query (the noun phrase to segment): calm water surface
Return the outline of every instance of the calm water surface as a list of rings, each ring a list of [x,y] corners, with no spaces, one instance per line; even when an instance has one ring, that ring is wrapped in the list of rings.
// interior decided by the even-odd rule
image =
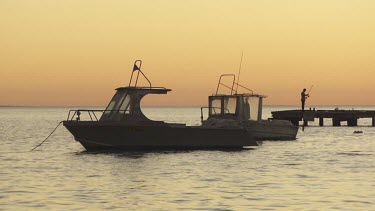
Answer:
[[[86,152],[65,128],[61,126],[47,142],[35,151],[29,151],[47,136],[61,120],[66,119],[69,108],[5,108],[0,108],[0,140],[2,144],[0,150],[0,210],[163,210],[375,210],[375,128],[369,127],[371,120],[361,120],[358,127],[307,127],[305,132],[299,131],[298,141],[288,141],[264,142],[262,146],[250,150],[234,151],[180,151],[96,153]],[[171,107],[153,108],[144,108],[144,113],[153,119],[162,119],[172,122],[184,122],[190,125],[198,125],[200,120],[200,109],[196,107]],[[281,110],[293,108],[269,106],[264,109],[264,117],[271,117],[270,110]],[[364,134],[354,134],[354,130],[362,130]],[[375,109],[374,106],[361,109]]]

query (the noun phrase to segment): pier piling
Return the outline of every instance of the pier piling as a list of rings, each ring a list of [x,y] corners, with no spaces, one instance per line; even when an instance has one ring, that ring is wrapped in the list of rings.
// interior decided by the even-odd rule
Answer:
[[[341,126],[341,121],[338,119],[337,118],[333,118],[332,121],[333,126]]]
[[[324,119],[325,118],[321,117],[319,119],[319,126],[324,126]]]
[[[358,126],[358,123],[356,122],[358,122],[356,118],[351,119],[347,120],[347,125],[350,126]]]

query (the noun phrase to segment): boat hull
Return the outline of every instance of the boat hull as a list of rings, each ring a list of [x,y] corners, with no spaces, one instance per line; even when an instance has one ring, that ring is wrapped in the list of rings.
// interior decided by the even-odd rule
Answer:
[[[295,140],[298,132],[298,127],[293,125],[288,121],[272,120],[263,120],[261,121],[247,121],[246,126],[247,130],[252,133],[255,139],[258,140]]]
[[[223,148],[241,148],[245,146],[257,146],[260,144],[252,138],[251,132],[241,129],[223,129],[188,126],[172,126],[167,124],[147,125],[143,125],[93,121],[64,121],[64,125],[73,135],[76,141],[80,142],[84,148],[88,150],[109,149],[121,149],[125,150],[138,149],[200,149]]]
[[[274,119],[256,121],[252,120],[240,121],[232,119],[218,119],[212,118],[202,122],[203,126],[214,128],[244,128],[251,133],[255,140],[260,140],[258,141],[267,140],[295,140],[298,132],[298,127],[293,125],[290,121],[282,120],[272,120]]]

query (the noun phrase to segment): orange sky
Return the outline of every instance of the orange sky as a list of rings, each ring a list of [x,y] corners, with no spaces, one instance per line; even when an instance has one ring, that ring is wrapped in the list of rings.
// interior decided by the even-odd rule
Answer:
[[[242,50],[244,52],[240,82],[257,92],[269,96],[264,103],[274,105],[296,105],[300,103],[299,95],[302,88],[314,85],[308,104],[315,105],[375,105],[375,87],[373,82],[375,75],[375,0],[293,0],[239,0],[235,1],[219,0],[191,0],[187,1],[165,0],[139,0],[135,1],[117,0],[67,0],[63,1],[37,0],[0,0],[0,105],[106,106],[116,87],[127,85],[135,58],[143,60],[143,70],[155,86],[164,86],[173,90],[169,95],[145,98],[145,105],[206,105],[208,95],[214,93],[219,75],[225,73],[237,73]]]

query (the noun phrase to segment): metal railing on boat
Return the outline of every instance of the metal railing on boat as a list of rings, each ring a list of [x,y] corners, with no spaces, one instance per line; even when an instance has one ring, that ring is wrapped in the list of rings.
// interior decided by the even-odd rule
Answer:
[[[219,109],[221,114],[221,107],[201,107],[201,120],[203,121],[204,116],[203,115],[203,109],[205,109],[205,108],[209,110],[210,108],[214,111],[214,115],[217,115],[216,109]],[[225,108],[223,109],[225,110],[229,113],[230,112],[229,109]]]
[[[251,92],[252,95],[255,93],[250,89],[242,85],[235,81],[236,78],[234,74],[224,74],[220,76],[217,87],[215,96],[216,95],[218,95],[218,90],[219,92],[220,85],[224,87],[229,89],[230,91],[230,95],[237,94],[238,87],[240,87],[247,90]],[[221,82],[223,77],[229,77],[233,77],[233,81],[231,85],[232,86],[229,86]],[[234,89],[234,85],[237,85],[236,89]]]
[[[118,112],[120,110],[94,110],[82,109],[78,109],[76,110],[69,110],[68,117],[67,116],[67,121],[80,121],[80,116],[82,112],[87,112],[88,116],[89,116],[91,121],[99,121],[100,117],[98,118],[96,114],[96,113],[100,112],[100,116],[101,115],[105,112],[110,112],[114,111]],[[75,119],[73,118],[77,116],[77,119]],[[70,114],[73,113],[73,115]]]

